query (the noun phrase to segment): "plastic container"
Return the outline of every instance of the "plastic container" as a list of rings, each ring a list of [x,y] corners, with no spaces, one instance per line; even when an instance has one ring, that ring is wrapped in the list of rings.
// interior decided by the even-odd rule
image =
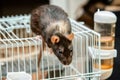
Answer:
[[[0,79],[2,77],[2,73],[1,66],[1,61],[0,63]]]
[[[94,15],[94,30],[99,33],[101,34],[101,49],[114,49],[114,41],[115,29],[115,25],[117,18],[115,14],[109,11],[100,11],[98,10]]]
[[[92,65],[94,66],[94,69],[95,71],[98,70],[100,67],[101,66],[101,77],[100,78],[101,80],[106,80],[107,78],[109,78],[112,73],[113,70],[113,64],[114,62],[113,62],[114,57],[116,57],[117,56],[117,51],[115,49],[112,49],[112,50],[98,50],[99,49],[91,48],[91,47],[89,47],[89,53],[92,58],[97,59],[97,55],[95,54],[100,53],[100,57],[101,57],[101,65],[99,66],[99,64],[96,63]],[[96,52],[96,53],[93,52]],[[94,53],[94,54],[93,53]]]
[[[101,80],[104,80],[110,77],[112,73],[113,69],[113,62],[114,64],[113,60],[115,56],[116,58],[117,54],[117,52],[114,48],[113,50],[102,50],[100,51],[101,61],[101,72],[102,70]]]
[[[25,72],[8,72],[7,76],[7,80],[32,80],[32,79],[31,75]]]

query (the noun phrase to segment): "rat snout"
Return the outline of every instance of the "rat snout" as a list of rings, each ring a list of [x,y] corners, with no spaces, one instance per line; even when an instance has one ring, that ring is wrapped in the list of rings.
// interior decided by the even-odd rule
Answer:
[[[69,65],[72,61],[72,55],[74,54],[70,53],[69,54],[64,52],[60,50],[56,50],[58,51],[54,50],[55,55],[56,55],[60,62],[64,65]],[[67,52],[68,52],[68,51],[67,50]]]
[[[66,65],[67,63],[67,61],[63,61],[63,64]]]
[[[65,65],[69,65],[72,61],[72,57],[67,57],[69,58],[64,58],[61,62]]]

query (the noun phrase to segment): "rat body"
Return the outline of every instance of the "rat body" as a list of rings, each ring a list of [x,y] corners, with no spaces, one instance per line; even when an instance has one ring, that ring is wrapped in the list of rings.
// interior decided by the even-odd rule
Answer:
[[[59,7],[52,5],[44,5],[42,6],[41,6],[33,10],[31,16],[31,28],[34,33],[38,35],[41,35],[44,42],[45,43],[47,44],[49,48],[51,48],[54,53],[58,58],[61,62],[61,63],[65,65],[69,65],[71,63],[72,59],[73,51],[72,40],[74,36],[74,35],[71,31],[71,25],[69,20],[68,17],[67,13],[63,12],[65,11],[63,10]],[[40,53],[38,62],[40,62],[40,59],[41,55]],[[43,46],[43,50],[44,48],[46,46]]]

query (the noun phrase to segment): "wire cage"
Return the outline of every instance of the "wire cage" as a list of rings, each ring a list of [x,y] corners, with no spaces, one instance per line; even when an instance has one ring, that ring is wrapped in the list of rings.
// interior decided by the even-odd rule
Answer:
[[[71,19],[70,19],[72,27],[72,30],[75,35],[73,42],[72,40],[73,46],[73,57],[72,62],[71,64],[66,66],[61,64],[61,63],[54,54],[51,54],[46,48],[46,51],[43,51],[42,48],[42,40],[38,39],[36,39],[36,35],[35,34],[31,32],[30,25],[30,15],[20,15],[18,16],[4,17],[0,19],[0,80],[45,80],[53,80],[51,79],[58,80],[98,80],[100,79],[101,71],[100,69],[101,65],[99,52],[100,46],[100,35],[92,30],[81,24]],[[38,60],[38,56],[40,53],[40,51],[42,51],[42,55],[40,64],[40,68],[38,68],[38,63],[37,65]]]

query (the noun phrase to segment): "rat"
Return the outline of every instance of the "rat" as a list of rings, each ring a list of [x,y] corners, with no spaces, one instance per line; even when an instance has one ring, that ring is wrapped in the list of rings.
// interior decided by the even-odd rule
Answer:
[[[61,8],[57,6],[53,5],[44,5],[40,6],[34,9],[33,10],[31,14],[30,25],[31,23],[31,27],[32,33],[33,31],[36,35],[40,35],[42,38],[44,44],[48,44],[46,45],[51,49],[52,49],[53,52],[62,64],[67,65],[69,65],[72,61],[73,52],[73,48],[72,41],[74,37],[74,33],[72,33],[72,30],[70,21],[68,17],[68,14]],[[41,54],[39,54],[38,59],[38,64],[39,64],[41,56]],[[43,49],[45,49],[45,47],[43,44]]]

